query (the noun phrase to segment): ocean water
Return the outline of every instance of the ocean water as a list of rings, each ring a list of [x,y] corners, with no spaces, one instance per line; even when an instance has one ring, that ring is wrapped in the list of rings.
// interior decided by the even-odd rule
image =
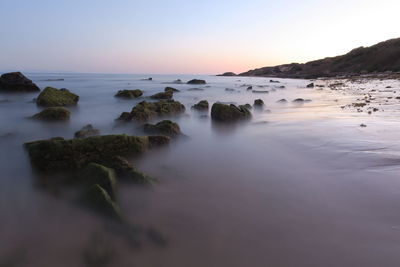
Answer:
[[[66,123],[42,123],[28,118],[40,110],[32,100],[37,94],[0,94],[0,266],[192,266],[308,266],[400,266],[400,233],[399,124],[399,100],[395,99],[400,82],[391,80],[350,82],[341,90],[332,90],[325,85],[334,81],[314,81],[326,87],[306,88],[310,80],[276,79],[281,83],[270,83],[269,78],[227,77],[192,75],[125,75],[45,73],[25,73],[42,88],[49,86],[67,88],[81,97],[78,106],[71,109],[71,120]],[[61,191],[41,185],[31,167],[23,142],[59,136],[72,139],[75,131],[90,123],[103,134],[120,133],[142,135],[141,125],[133,123],[117,124],[115,118],[152,94],[163,91],[167,85],[182,90],[173,97],[187,106],[185,114],[168,118],[178,123],[189,139],[174,141],[169,147],[153,150],[138,158],[130,159],[135,167],[159,179],[160,183],[150,188],[120,184],[118,201],[133,229],[118,229],[67,200],[70,188]],[[264,100],[265,108],[252,110],[252,120],[236,124],[222,125],[213,123],[208,113],[200,113],[189,108],[200,100],[241,104],[252,103],[259,98]],[[380,110],[371,114],[342,107],[364,98],[370,91],[374,96],[373,104]],[[133,100],[116,99],[114,95],[119,89],[143,89],[143,98]],[[176,79],[189,80],[195,78],[207,80],[207,85],[173,84]],[[301,104],[291,102],[297,98],[309,100]],[[246,90],[251,84],[254,90],[269,92],[257,93]],[[288,103],[277,103],[284,98]],[[142,80],[152,76],[152,81]],[[64,81],[48,81],[60,78]]]

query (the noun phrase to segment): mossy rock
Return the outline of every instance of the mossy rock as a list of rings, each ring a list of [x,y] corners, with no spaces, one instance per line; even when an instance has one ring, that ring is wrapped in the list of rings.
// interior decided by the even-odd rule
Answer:
[[[144,122],[150,119],[157,117],[172,115],[183,113],[185,110],[185,106],[178,101],[170,100],[161,100],[157,102],[149,102],[143,101],[139,103],[132,109],[130,113],[124,111],[117,120],[129,121],[133,120],[139,122]]]
[[[204,111],[209,109],[209,104],[207,100],[202,100],[200,101],[196,104],[192,106],[193,109],[200,110]]]
[[[88,208],[92,211],[99,214],[111,219],[119,221],[123,220],[120,209],[116,203],[112,199],[105,189],[98,184],[95,184],[88,187],[82,194],[80,198],[80,203]]]
[[[104,189],[105,189],[112,199],[115,200],[116,196],[117,186],[117,180],[116,175],[114,170],[106,167],[102,165],[94,163],[90,163],[84,168],[78,172],[78,180],[82,183],[90,186],[96,184],[100,185]]]
[[[254,106],[261,107],[264,105],[264,101],[261,99],[257,99],[255,100],[254,101]]]
[[[99,130],[94,128],[91,124],[89,124],[85,126],[80,130],[76,132],[75,131],[74,137],[77,138],[84,138],[92,136],[96,136],[99,135],[100,131]]]
[[[116,97],[132,99],[133,98],[137,98],[143,95],[143,92],[141,90],[137,89],[133,90],[119,90],[115,96]]]
[[[140,136],[142,137],[123,135],[105,135],[103,136],[95,136],[82,139],[74,139],[66,140],[62,138],[55,138],[25,143],[32,165],[37,169],[43,171],[72,171],[81,169],[91,162],[100,162],[105,159],[115,156],[136,155],[142,154],[149,149],[155,147],[168,144],[171,138],[165,136]]]
[[[32,116],[33,119],[35,119],[47,121],[64,121],[69,120],[70,116],[70,112],[68,109],[61,107],[49,107],[51,108],[47,108],[40,112]]]
[[[251,117],[251,113],[248,109],[243,106],[238,107],[232,104],[228,105],[220,103],[214,103],[211,110],[211,116],[213,120],[223,122],[232,122],[240,120],[247,119]]]
[[[51,87],[46,87],[39,95],[36,101],[37,105],[47,107],[69,106],[72,106],[77,104],[79,100],[79,96],[70,92],[69,90],[65,89],[58,89]]]
[[[149,134],[157,134],[165,135],[171,137],[176,137],[180,135],[181,135],[181,131],[179,125],[176,123],[169,120],[164,120],[154,125],[152,124],[148,124],[148,123],[144,125],[144,131]]]
[[[120,156],[116,156],[102,160],[101,164],[108,167],[114,169],[120,181],[131,183],[138,184],[151,184],[157,182],[157,180],[137,170],[130,164],[126,158]]]
[[[173,91],[169,90],[169,91],[162,92],[154,94],[155,95],[150,96],[150,98],[155,99],[172,99],[173,95]]]
[[[204,80],[197,79],[193,79],[189,81],[188,80],[187,84],[206,84],[206,81]]]
[[[172,87],[167,87],[163,90],[166,92],[170,92],[168,91],[175,92],[179,92],[181,91],[177,89]]]

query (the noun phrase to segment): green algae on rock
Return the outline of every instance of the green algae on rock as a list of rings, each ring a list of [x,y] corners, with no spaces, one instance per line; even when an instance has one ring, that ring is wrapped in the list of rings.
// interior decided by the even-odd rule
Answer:
[[[208,110],[209,108],[209,104],[207,100],[202,100],[200,101],[196,104],[192,106],[193,109],[200,110]]]
[[[150,98],[155,99],[172,99],[173,95],[173,91],[172,90],[168,90],[168,91],[157,93],[151,96],[150,97]]]
[[[79,171],[78,176],[78,180],[84,184],[88,185],[92,185],[97,184],[107,191],[111,198],[111,199],[115,200],[116,196],[117,186],[117,179],[115,171],[102,165],[95,163],[89,163],[86,167]]]
[[[161,100],[157,102],[149,102],[143,101],[139,103],[129,112],[123,112],[118,119],[124,121],[131,121],[133,120],[139,122],[144,122],[150,119],[163,116],[179,114],[185,112],[185,106],[178,101],[170,100]]]
[[[80,169],[92,162],[102,162],[105,158],[109,158],[115,156],[136,155],[144,153],[148,149],[159,146],[169,144],[170,138],[166,136],[131,136],[123,135],[111,135],[95,136],[82,139],[76,139],[66,140],[61,137],[25,143],[32,165],[39,170],[44,171],[72,171]]]
[[[70,92],[69,90],[65,89],[58,89],[51,87],[46,87],[39,95],[36,101],[37,105],[47,107],[68,106],[72,106],[77,104],[79,100],[79,96]]]
[[[144,131],[149,134],[158,134],[165,135],[171,137],[176,137],[180,135],[181,135],[181,131],[179,125],[176,123],[169,120],[164,120],[155,124],[148,124],[148,123],[144,125]]]
[[[167,87],[163,90],[166,92],[170,91],[175,92],[179,92],[181,91],[177,89],[172,87]]]
[[[133,98],[137,98],[143,95],[143,93],[140,89],[137,89],[133,90],[119,90],[115,96],[116,97],[132,99]]]
[[[245,107],[243,105],[238,107],[232,104],[228,105],[220,103],[214,103],[211,110],[211,116],[213,120],[223,122],[232,122],[240,120],[247,119],[251,117],[251,112]]]
[[[70,116],[70,112],[68,109],[61,107],[49,107],[38,113],[32,116],[33,119],[35,119],[47,121],[64,121],[69,120]]]
[[[80,203],[87,207],[91,210],[97,213],[112,219],[119,221],[123,221],[122,215],[120,209],[116,203],[112,199],[105,189],[98,184],[95,184],[88,187],[82,194],[80,198]]]

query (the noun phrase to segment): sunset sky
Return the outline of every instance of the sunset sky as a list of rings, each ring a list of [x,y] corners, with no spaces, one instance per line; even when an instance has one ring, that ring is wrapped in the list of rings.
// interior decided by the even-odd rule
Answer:
[[[64,71],[105,73],[198,74],[212,74],[228,71],[240,72],[258,67],[295,62],[301,62],[345,53],[355,47],[368,46],[387,39],[400,37],[400,0],[367,1],[363,0],[338,0],[334,1],[316,0],[284,0],[278,1],[256,0],[241,1],[229,0],[205,0],[199,1],[177,0],[31,0],[0,0],[0,32],[1,36],[0,49],[0,71]]]

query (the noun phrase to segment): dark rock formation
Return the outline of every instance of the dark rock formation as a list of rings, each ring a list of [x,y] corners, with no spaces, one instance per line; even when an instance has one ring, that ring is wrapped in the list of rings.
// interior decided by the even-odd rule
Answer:
[[[230,122],[237,121],[243,119],[247,119],[251,117],[251,114],[249,110],[243,106],[238,107],[232,104],[228,105],[220,103],[214,103],[211,110],[211,116],[213,120],[223,122]]]
[[[0,92],[4,91],[7,92],[14,92],[18,93],[23,92],[35,92],[40,91],[39,87],[26,77],[20,72],[14,72],[10,73],[6,73],[0,76]]]
[[[177,114],[184,113],[185,109],[184,105],[177,101],[169,100],[163,100],[156,102],[149,102],[143,101],[139,103],[129,112],[123,112],[120,116],[118,120],[128,121],[135,120],[133,121],[143,122],[153,118],[158,117]]]
[[[172,91],[173,92],[179,92],[181,91],[172,87],[167,87],[163,90],[166,92]]]
[[[179,125],[176,123],[169,120],[164,120],[154,125],[152,124],[145,124],[144,127],[144,131],[149,134],[165,135],[171,137],[176,137],[180,135],[181,135],[181,131]]]
[[[314,88],[314,83],[311,83],[306,86],[308,88]]]
[[[173,91],[171,90],[163,92],[162,92],[154,94],[155,95],[150,96],[150,98],[155,99],[163,99],[165,100],[172,99],[173,95]]]
[[[47,107],[68,106],[72,106],[77,104],[79,100],[79,96],[70,92],[69,90],[65,89],[58,89],[51,87],[46,87],[39,95],[36,101],[37,105]]]
[[[254,106],[262,107],[264,105],[264,101],[261,99],[257,99],[255,100],[254,101]]]
[[[187,84],[206,84],[206,81],[204,80],[197,79],[193,79],[189,81],[188,80]]]
[[[30,157],[32,165],[39,170],[44,171],[73,171],[84,167],[91,162],[101,162],[105,159],[116,156],[135,155],[140,154],[153,147],[168,144],[170,139],[165,136],[142,136],[142,137],[123,135],[107,135],[103,136],[95,136],[82,139],[76,139],[66,140],[62,138],[55,138],[24,143]]]
[[[235,76],[237,75],[233,72],[225,72],[225,73],[217,75],[218,76]]]
[[[137,98],[143,95],[143,93],[140,89],[136,89],[134,90],[119,90],[115,96],[116,97],[127,98],[131,99],[133,98]]]
[[[85,138],[87,137],[99,135],[100,131],[99,130],[94,128],[91,124],[89,124],[85,126],[80,130],[76,132],[75,131],[74,137],[77,138]]]
[[[207,100],[202,100],[200,101],[196,104],[191,107],[194,109],[204,111],[209,109],[209,104]]]
[[[32,116],[33,119],[35,119],[47,121],[64,121],[69,120],[70,116],[70,111],[67,109],[63,107],[49,107],[38,113]]]

